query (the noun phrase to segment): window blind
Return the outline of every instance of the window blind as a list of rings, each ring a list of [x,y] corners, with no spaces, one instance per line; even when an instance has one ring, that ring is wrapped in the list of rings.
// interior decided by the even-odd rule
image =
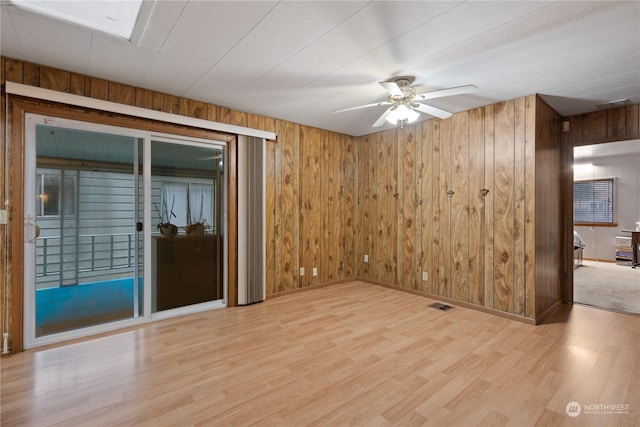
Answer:
[[[614,224],[614,178],[608,178],[606,179],[598,179],[574,182],[574,223],[601,224]]]

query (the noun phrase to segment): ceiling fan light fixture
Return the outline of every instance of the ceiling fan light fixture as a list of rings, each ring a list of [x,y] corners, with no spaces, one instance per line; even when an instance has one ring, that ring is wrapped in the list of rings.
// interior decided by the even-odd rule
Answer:
[[[403,122],[409,123],[413,123],[419,118],[420,114],[405,103],[402,103],[392,108],[391,112],[387,115],[386,120],[393,125],[397,125],[398,121]]]
[[[416,111],[412,109],[409,109],[407,116],[407,123],[412,123],[414,122],[419,118],[420,114]]]
[[[395,126],[397,124],[398,118],[397,108],[393,107],[391,111],[387,116],[386,119],[386,121]]]

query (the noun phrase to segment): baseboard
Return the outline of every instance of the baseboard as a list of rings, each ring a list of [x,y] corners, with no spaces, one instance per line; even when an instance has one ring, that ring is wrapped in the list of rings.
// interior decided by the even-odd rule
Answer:
[[[478,305],[453,299],[408,288],[401,287],[358,277],[356,280],[381,286],[405,292],[450,304],[483,312],[527,324],[533,325],[537,324],[535,319],[508,313]]]
[[[561,307],[564,303],[562,299],[561,299],[557,301],[549,308],[540,315],[536,317],[534,325],[538,325],[539,324],[548,317],[554,312]]]
[[[615,263],[616,263],[616,260],[603,259],[599,259],[593,258],[583,257],[583,260],[593,261],[598,262]]]
[[[344,283],[353,282],[355,279],[346,279],[330,282],[320,283],[320,284],[297,288],[287,290],[270,294],[267,294],[266,299],[269,299],[287,295],[289,295],[305,291],[314,289],[318,289],[326,287]]]

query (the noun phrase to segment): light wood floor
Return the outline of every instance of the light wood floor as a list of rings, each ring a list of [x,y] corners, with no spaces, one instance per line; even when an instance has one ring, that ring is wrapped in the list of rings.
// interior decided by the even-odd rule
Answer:
[[[464,308],[444,312],[426,307],[432,300],[378,286],[354,282],[276,298],[257,305],[220,310],[168,320],[88,340],[22,353],[2,359],[2,426],[224,425],[295,426],[365,425],[370,426],[426,425],[443,426],[555,425],[594,426],[639,425],[640,408],[640,318],[581,306],[565,307],[543,325],[533,326]],[[604,404],[629,405],[624,414],[605,414]],[[583,412],[573,419],[564,410],[572,400],[580,404]]]

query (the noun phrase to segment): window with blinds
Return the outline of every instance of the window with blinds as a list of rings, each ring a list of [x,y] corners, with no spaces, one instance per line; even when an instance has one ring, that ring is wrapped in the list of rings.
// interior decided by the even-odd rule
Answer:
[[[615,182],[614,178],[608,178],[604,179],[597,179],[574,182],[574,223],[580,225],[615,225],[614,218],[614,186]]]

